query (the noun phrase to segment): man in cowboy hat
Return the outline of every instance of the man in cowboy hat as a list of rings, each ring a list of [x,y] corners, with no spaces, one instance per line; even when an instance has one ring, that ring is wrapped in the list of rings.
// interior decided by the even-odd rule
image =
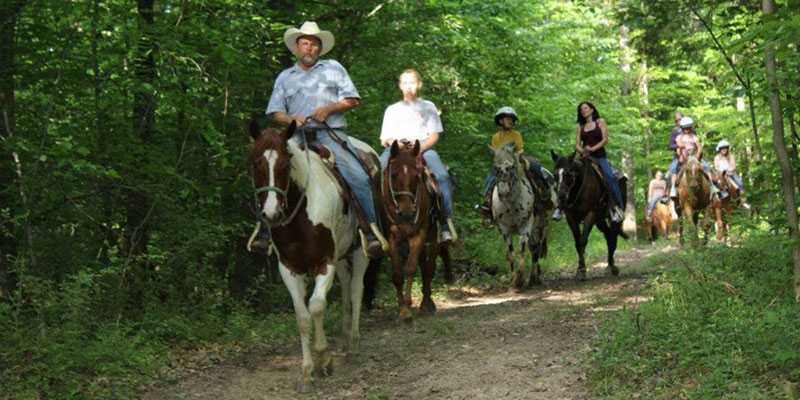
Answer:
[[[325,145],[334,153],[336,167],[355,195],[367,219],[373,227],[377,227],[377,217],[368,175],[356,157],[354,148],[345,132],[347,125],[344,113],[360,105],[360,97],[345,68],[335,60],[320,60],[319,57],[330,51],[334,44],[334,36],[328,31],[322,31],[315,22],[304,22],[300,29],[290,28],[284,34],[285,45],[298,58],[295,65],[281,72],[277,78],[265,113],[280,124],[288,125],[295,120],[298,129],[292,140],[302,141],[302,132],[310,133],[307,140]],[[382,252],[381,245],[375,233],[367,232],[367,253],[370,258],[379,256]]]

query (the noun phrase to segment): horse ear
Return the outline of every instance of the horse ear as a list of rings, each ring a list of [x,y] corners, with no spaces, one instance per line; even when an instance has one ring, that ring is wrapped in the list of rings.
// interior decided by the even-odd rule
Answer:
[[[396,140],[392,142],[392,143],[390,151],[390,158],[395,158],[399,151],[399,146]]]
[[[550,154],[551,152],[551,157],[554,162],[557,162],[558,158],[559,158],[557,154],[551,149]]]
[[[256,119],[251,119],[249,124],[249,128],[250,134],[253,140],[257,140],[261,134],[260,127]]]
[[[282,137],[283,141],[288,141],[293,135],[297,128],[297,122],[294,120],[292,120],[286,130],[283,131]]]
[[[414,144],[413,148],[412,149],[412,154],[415,158],[416,157],[419,155],[421,147],[419,140],[417,139]]]

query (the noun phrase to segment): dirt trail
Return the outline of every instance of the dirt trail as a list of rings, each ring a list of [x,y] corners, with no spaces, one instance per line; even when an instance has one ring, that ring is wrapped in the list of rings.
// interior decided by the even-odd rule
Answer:
[[[627,269],[654,253],[672,249],[633,250],[617,253],[617,262],[622,272],[618,278],[608,277],[604,263],[596,263],[589,270],[589,281],[577,285],[566,275],[545,281],[544,287],[520,293],[484,294],[461,292],[458,300],[437,298],[438,311],[434,316],[416,317],[412,326],[395,321],[393,308],[377,310],[365,316],[362,326],[362,354],[358,360],[345,362],[341,354],[335,353],[333,376],[316,380],[316,393],[301,396],[293,391],[301,363],[299,343],[294,343],[276,353],[243,355],[196,373],[175,384],[162,386],[141,397],[148,400],[165,399],[351,399],[582,399],[590,395],[584,361],[592,350],[599,322],[594,316],[599,312],[643,301],[641,290],[646,277]]]

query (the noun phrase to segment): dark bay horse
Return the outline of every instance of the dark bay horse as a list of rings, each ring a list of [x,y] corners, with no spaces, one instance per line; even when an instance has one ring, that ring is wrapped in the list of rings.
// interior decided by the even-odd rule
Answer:
[[[528,287],[541,283],[541,268],[539,260],[547,255],[547,228],[549,215],[552,211],[552,206],[546,205],[542,198],[537,198],[531,182],[528,178],[520,156],[516,153],[513,142],[494,151],[493,168],[497,181],[491,196],[491,204],[492,216],[504,239],[507,251],[507,257],[512,275],[511,286],[515,289],[521,289],[525,279],[523,275],[526,249],[530,251],[532,260],[531,272]],[[518,258],[516,257],[513,240],[516,235],[520,237]]]
[[[609,191],[601,175],[594,171],[590,160],[583,158],[575,159],[575,154],[568,156],[559,156],[551,150],[551,156],[555,163],[554,173],[559,201],[575,240],[575,246],[579,256],[579,264],[575,279],[582,281],[586,279],[586,269],[584,253],[592,227],[596,224],[604,236],[607,244],[608,254],[608,264],[611,274],[615,276],[620,273],[614,262],[614,253],[616,249],[618,235],[627,240],[627,235],[621,230],[621,223],[613,222],[608,219],[610,198]],[[625,201],[626,181],[622,179],[619,183]],[[624,203],[621,208],[625,207]]]
[[[679,223],[680,243],[684,243],[683,229],[684,219],[688,218],[693,228],[693,239],[697,240],[697,232],[700,214],[703,213],[706,218],[708,217],[707,212],[710,208],[711,204],[711,183],[709,178],[704,171],[701,163],[695,156],[690,156],[679,173],[677,188],[678,193],[679,205],[676,209],[679,215]],[[707,234],[709,229],[705,229],[706,233],[704,240],[707,240]]]
[[[342,329],[344,350],[351,354],[359,352],[359,322],[364,273],[367,266],[367,258],[361,247],[358,232],[359,222],[355,212],[346,208],[343,196],[343,189],[315,152],[301,149],[291,138],[296,129],[294,121],[286,130],[265,129],[262,133],[256,121],[250,121],[250,133],[254,140],[249,155],[255,192],[262,211],[260,215],[262,225],[268,226],[278,258],[280,273],[293,301],[301,342],[303,358],[300,378],[295,389],[300,392],[314,391],[312,372],[327,376],[332,370],[332,358],[323,326],[323,319],[327,304],[326,296],[333,282],[335,272],[340,279],[342,290]],[[315,282],[313,292],[306,305],[306,282],[308,276]],[[353,144],[377,156],[369,146],[351,138]],[[312,358],[311,339],[312,327],[314,332],[314,353]]]
[[[406,322],[412,322],[411,308],[412,304],[411,290],[419,261],[422,260],[422,288],[423,298],[420,305],[420,312],[435,313],[436,307],[431,297],[431,286],[436,267],[436,256],[442,254],[448,279],[452,279],[447,244],[439,244],[439,219],[430,218],[435,207],[436,198],[429,192],[426,182],[430,178],[425,174],[420,153],[420,144],[418,140],[409,148],[401,149],[395,140],[390,150],[390,156],[387,166],[383,171],[382,188],[382,196],[388,227],[389,252],[392,263],[392,280],[395,286],[398,304],[398,317]]]

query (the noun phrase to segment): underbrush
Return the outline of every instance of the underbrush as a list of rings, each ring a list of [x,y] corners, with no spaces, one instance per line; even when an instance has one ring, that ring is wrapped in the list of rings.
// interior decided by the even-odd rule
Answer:
[[[668,265],[663,274],[652,279],[648,295],[653,299],[635,308],[613,312],[606,316],[593,360],[593,384],[598,396],[606,398],[652,398],[661,399],[684,398],[797,398],[800,379],[800,313],[793,297],[793,275],[789,241],[779,236],[756,236],[745,239],[734,247],[718,247],[682,252],[651,259],[651,263]]]

